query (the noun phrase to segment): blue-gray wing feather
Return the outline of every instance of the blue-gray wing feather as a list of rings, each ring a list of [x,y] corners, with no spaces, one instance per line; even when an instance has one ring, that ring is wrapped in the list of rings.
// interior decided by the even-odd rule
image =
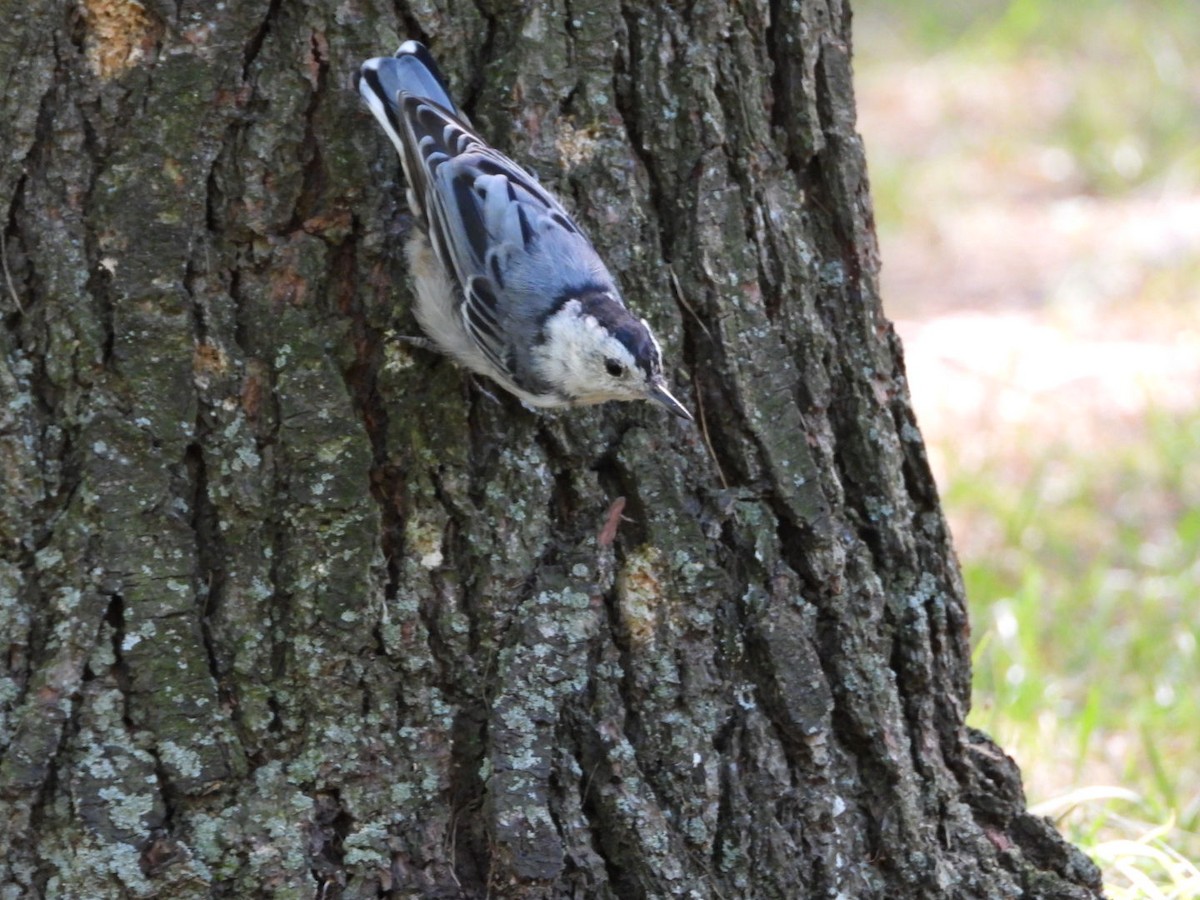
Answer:
[[[569,295],[598,290],[617,292],[613,281],[592,246],[562,206],[533,177],[490,146],[452,113],[411,96],[402,102],[409,128],[420,153],[424,191],[422,210],[430,231],[442,237],[432,243],[441,261],[463,289],[461,314],[468,331],[492,362],[511,378],[519,379],[523,373],[513,371],[512,340],[530,342],[549,311]]]
[[[399,150],[409,187],[410,202],[428,234],[436,257],[460,289],[459,314],[465,331],[499,373],[513,383],[533,391],[518,348],[533,346],[547,317],[571,297],[600,291],[620,303],[615,283],[592,246],[562,206],[529,173],[489,145],[469,125],[455,107],[428,52],[416,44],[423,56],[404,45],[395,58],[370,60],[362,69],[360,89]]]

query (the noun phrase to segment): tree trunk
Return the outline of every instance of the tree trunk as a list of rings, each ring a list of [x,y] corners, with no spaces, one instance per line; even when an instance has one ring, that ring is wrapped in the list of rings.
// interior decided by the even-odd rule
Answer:
[[[969,701],[968,629],[960,577],[908,399],[899,344],[879,305],[877,252],[851,85],[848,8],[836,2],[545,3],[228,0],[222,4],[83,0],[79,7],[43,1],[9,9],[0,43],[3,231],[0,561],[0,897],[1097,897],[1097,868],[1024,807],[1018,770],[991,741],[963,725]],[[537,415],[441,359],[393,339],[415,331],[402,246],[410,222],[397,158],[349,86],[359,62],[410,37],[426,40],[482,134],[540,172],[590,232],[634,307],[652,320],[696,426],[639,403]]]

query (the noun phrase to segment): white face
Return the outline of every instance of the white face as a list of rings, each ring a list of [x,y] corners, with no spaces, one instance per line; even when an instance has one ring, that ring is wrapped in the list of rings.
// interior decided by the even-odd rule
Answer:
[[[535,358],[540,374],[557,389],[571,397],[578,403],[598,403],[610,400],[632,400],[645,399],[651,387],[643,370],[638,365],[626,346],[598,324],[594,318],[580,315],[569,306],[546,322],[547,339]]]
[[[592,378],[596,387],[591,393],[604,394],[603,399],[641,399],[645,397],[648,387],[645,374],[624,344],[613,338],[607,336],[593,354],[589,355],[587,368],[600,371],[593,371]],[[581,392],[581,400],[587,395]]]

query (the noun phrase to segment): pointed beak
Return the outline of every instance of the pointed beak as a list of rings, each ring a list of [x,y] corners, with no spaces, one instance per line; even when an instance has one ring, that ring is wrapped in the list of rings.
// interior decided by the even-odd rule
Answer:
[[[693,416],[668,390],[664,379],[660,376],[654,379],[651,388],[648,393],[648,399],[654,400],[667,408],[673,414],[689,421],[693,421]]]

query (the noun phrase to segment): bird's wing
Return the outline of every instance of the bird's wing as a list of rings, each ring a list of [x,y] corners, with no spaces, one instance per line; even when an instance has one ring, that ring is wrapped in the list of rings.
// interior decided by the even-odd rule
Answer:
[[[516,374],[510,343],[512,323],[536,319],[540,310],[514,310],[516,302],[554,304],[558,293],[548,276],[545,291],[530,289],[527,276],[534,258],[548,271],[561,264],[565,282],[588,282],[587,276],[573,274],[581,263],[585,274],[603,268],[586,238],[560,204],[527,172],[488,144],[456,115],[423,97],[401,96],[406,151],[405,164],[418,214],[424,219],[435,254],[462,287],[461,321],[487,357],[512,379]],[[572,248],[561,260],[543,258],[549,248]],[[509,281],[516,276],[521,282],[518,292]]]

